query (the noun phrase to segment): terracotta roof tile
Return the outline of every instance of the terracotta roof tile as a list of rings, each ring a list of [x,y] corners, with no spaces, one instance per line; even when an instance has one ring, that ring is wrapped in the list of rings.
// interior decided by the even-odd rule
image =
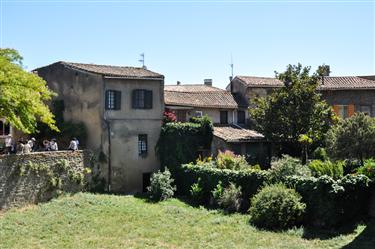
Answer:
[[[324,84],[319,86],[319,90],[337,90],[358,89],[375,89],[375,81],[373,76],[364,76],[360,77],[356,76],[328,76],[324,78]],[[273,88],[278,87],[283,87],[283,82],[275,78],[267,77],[240,76],[236,76],[235,79],[238,79],[249,87],[269,87]],[[322,82],[320,79],[320,84]]]
[[[203,85],[177,85],[171,86],[167,85],[164,89],[164,99],[166,105],[187,106],[192,107],[218,108],[225,108],[234,109],[238,107],[238,105],[233,96],[230,92],[214,87]]]
[[[217,137],[222,139],[227,142],[244,142],[248,141],[255,140],[263,139],[265,137],[263,135],[253,130],[246,129],[234,126],[215,126],[214,128],[213,135]]]
[[[63,62],[59,62],[67,66],[72,68],[89,72],[99,74],[106,76],[118,77],[139,78],[158,78],[162,79],[165,77],[162,75],[143,68],[137,67],[114,66],[110,65],[85,64],[81,63]]]

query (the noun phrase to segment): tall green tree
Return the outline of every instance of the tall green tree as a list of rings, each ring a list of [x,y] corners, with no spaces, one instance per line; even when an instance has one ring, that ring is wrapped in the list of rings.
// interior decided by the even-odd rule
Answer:
[[[318,73],[310,74],[310,67],[304,67],[300,64],[296,65],[288,65],[286,71],[282,73],[276,73],[276,77],[284,83],[283,87],[275,90],[272,94],[251,100],[256,106],[250,109],[250,117],[254,120],[256,128],[259,131],[270,141],[281,145],[279,152],[283,151],[298,150],[299,156],[306,145],[301,144],[301,137],[310,139],[315,143],[319,143],[323,140],[333,121],[335,116],[332,109],[321,97],[317,90],[319,79]]]
[[[28,134],[36,131],[36,126],[38,121],[47,124],[52,130],[59,130],[55,125],[54,117],[46,103],[48,101],[55,95],[46,85],[45,81],[34,73],[26,72],[22,67],[22,58],[16,50],[12,49],[0,49],[0,117],[5,118],[8,123],[19,130]]]
[[[375,119],[368,116],[363,113],[357,113],[349,118],[340,120],[338,124],[333,127],[329,132],[327,138],[327,146],[328,150],[333,157],[337,159],[347,159],[347,158],[360,160],[361,164],[363,165],[365,159],[375,157]]]

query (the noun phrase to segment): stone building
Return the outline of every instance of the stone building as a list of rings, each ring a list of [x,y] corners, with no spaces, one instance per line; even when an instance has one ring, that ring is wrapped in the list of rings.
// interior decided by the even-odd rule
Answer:
[[[36,69],[35,72],[46,81],[50,89],[59,94],[54,100],[63,101],[64,105],[63,115],[65,120],[75,122],[83,122],[87,128],[88,136],[86,143],[88,149],[92,150],[97,155],[104,155],[101,165],[101,173],[105,178],[111,191],[125,193],[134,193],[144,190],[149,181],[150,174],[160,168],[154,149],[159,137],[162,121],[162,114],[164,110],[164,76],[143,68],[102,65],[61,62],[56,63]]]
[[[166,85],[164,90],[165,100],[165,108],[175,113],[178,122],[186,122],[192,117],[206,115],[213,121],[214,126],[213,139],[211,147],[211,154],[215,156],[221,151],[230,150],[239,155],[245,155],[250,163],[265,163],[267,155],[267,146],[262,135],[252,130],[246,129],[246,119],[248,118],[247,103],[237,95],[225,90],[219,88],[213,87],[211,81],[205,80],[205,84],[200,84],[182,85],[179,83],[176,85]]]
[[[344,118],[349,117],[356,112],[364,112],[373,117],[375,117],[375,76],[357,76],[335,77],[327,76],[320,80],[318,90],[322,95],[322,98],[326,100],[333,108],[336,114]],[[227,90],[244,97],[251,109],[251,100],[260,96],[265,96],[278,88],[283,87],[283,82],[275,78],[268,77],[236,76],[227,87]]]

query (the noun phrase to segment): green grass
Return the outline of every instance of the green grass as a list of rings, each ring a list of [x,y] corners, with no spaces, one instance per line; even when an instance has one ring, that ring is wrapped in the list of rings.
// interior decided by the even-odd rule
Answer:
[[[294,229],[284,232],[277,232],[261,231],[249,225],[247,215],[236,214],[232,215],[225,215],[217,211],[212,211],[201,208],[194,208],[176,199],[158,203],[149,203],[142,199],[126,196],[97,195],[84,193],[59,198],[46,203],[21,209],[13,209],[0,214],[0,248],[164,248],[326,248],[375,248],[375,223],[358,226],[353,230],[344,234],[332,236],[332,232],[307,231],[302,228]]]

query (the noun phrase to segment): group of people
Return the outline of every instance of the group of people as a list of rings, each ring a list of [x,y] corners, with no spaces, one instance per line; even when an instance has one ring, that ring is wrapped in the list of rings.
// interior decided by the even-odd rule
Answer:
[[[33,137],[27,140],[21,139],[19,140],[17,144],[13,143],[12,136],[10,135],[5,138],[5,153],[8,154],[25,154],[38,151],[57,151],[59,150],[58,146],[57,141],[54,137],[50,140],[44,140],[41,147],[40,148],[35,138]],[[66,149],[74,151],[78,150],[79,142],[77,138],[74,137],[70,140],[69,147]]]

